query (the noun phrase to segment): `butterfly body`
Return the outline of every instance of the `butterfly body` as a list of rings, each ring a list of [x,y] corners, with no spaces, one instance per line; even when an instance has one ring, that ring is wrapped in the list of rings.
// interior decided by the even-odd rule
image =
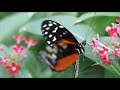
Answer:
[[[81,56],[85,51],[84,46],[86,45],[86,41],[81,42],[83,43],[78,43],[78,42],[71,32],[65,28],[65,27],[58,23],[54,21],[50,20],[46,20],[44,21],[43,21],[41,30],[42,30],[43,37],[44,37],[48,44],[48,45],[45,50],[40,52],[40,57],[42,61],[48,65],[49,65],[49,66],[52,70],[56,72],[60,72],[64,71],[74,64],[78,61],[80,55]]]

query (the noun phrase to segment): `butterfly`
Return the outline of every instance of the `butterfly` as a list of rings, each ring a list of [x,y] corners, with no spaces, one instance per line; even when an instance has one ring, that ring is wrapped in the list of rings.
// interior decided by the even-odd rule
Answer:
[[[79,65],[79,57],[81,57],[81,55],[84,55],[85,49],[86,41],[84,41],[81,43],[79,43],[72,33],[62,25],[55,21],[50,20],[46,20],[42,22],[41,28],[42,34],[48,45],[46,46],[45,50],[40,51],[39,56],[40,60],[45,63],[50,67],[52,71],[58,72],[62,72],[66,70],[73,65],[74,65],[74,77],[75,79],[78,75]]]

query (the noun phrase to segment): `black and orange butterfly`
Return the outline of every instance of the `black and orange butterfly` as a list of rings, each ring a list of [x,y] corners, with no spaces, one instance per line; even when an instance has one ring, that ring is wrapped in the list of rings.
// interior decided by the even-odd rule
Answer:
[[[71,32],[65,28],[65,27],[58,23],[54,21],[50,20],[45,20],[44,22],[43,20],[41,31],[42,29],[42,33],[44,37],[48,44],[48,45],[44,51],[40,51],[40,58],[44,63],[48,64],[51,69],[56,72],[60,72],[64,71],[74,64],[74,77],[76,78],[78,76],[79,62],[79,56],[83,55],[83,54],[85,51],[84,46],[85,48],[86,42],[86,41],[81,42],[83,43],[78,43],[78,42]]]

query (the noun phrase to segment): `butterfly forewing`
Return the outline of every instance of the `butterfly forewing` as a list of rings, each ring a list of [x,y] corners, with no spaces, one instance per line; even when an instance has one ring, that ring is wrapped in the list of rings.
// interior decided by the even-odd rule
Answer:
[[[52,44],[60,41],[61,40],[65,40],[71,42],[75,42],[73,43],[77,45],[78,43],[78,42],[75,37],[71,34],[72,33],[68,31],[65,27],[58,23],[54,21],[50,20],[45,20],[44,22],[43,20],[42,26],[42,30],[41,28],[42,32],[42,33],[44,37],[48,44],[52,46]]]

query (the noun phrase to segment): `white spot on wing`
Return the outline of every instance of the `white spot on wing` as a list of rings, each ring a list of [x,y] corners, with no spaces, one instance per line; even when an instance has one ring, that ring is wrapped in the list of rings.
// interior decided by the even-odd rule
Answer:
[[[52,34],[50,34],[49,37],[50,39],[52,36]]]
[[[45,34],[48,34],[48,32],[45,32]]]
[[[56,41],[56,37],[53,37],[53,41],[52,39],[53,42]]]
[[[57,25],[56,21],[55,23],[54,21],[53,24]]]
[[[52,26],[54,24],[48,24],[48,26]]]
[[[61,37],[62,37],[62,35],[58,35]]]
[[[52,23],[52,21],[49,21],[49,23]]]
[[[43,29],[44,28],[48,25],[44,24],[46,25],[43,25]]]
[[[54,46],[52,44],[49,46]]]
[[[52,42],[48,41],[46,42],[49,44]]]
[[[69,33],[67,31],[64,32]]]
[[[51,56],[51,57],[53,60],[57,59],[57,56],[53,53]]]
[[[47,27],[46,30],[49,30],[50,28],[51,27]]]
[[[59,28],[65,28],[63,26],[59,26]]]
[[[46,31],[44,30],[43,28],[42,32]]]
[[[52,33],[56,33],[56,32],[58,29],[58,27],[56,27],[55,30],[52,31]]]
[[[63,31],[63,35],[66,35],[65,31],[64,33]]]

